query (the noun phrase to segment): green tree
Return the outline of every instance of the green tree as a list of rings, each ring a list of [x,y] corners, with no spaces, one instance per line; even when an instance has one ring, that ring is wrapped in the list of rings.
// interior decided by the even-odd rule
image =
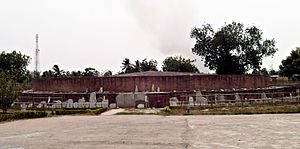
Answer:
[[[112,71],[108,70],[106,70],[103,74],[103,76],[112,76]]]
[[[72,71],[70,75],[71,76],[73,77],[82,76],[84,75],[83,72],[79,71]]]
[[[5,74],[2,70],[2,72],[0,72],[0,109],[2,109],[3,113],[6,113],[8,108],[9,108],[16,99],[18,96],[21,90],[21,88],[20,87],[16,85],[16,81],[14,80],[14,76],[12,79],[9,75]]]
[[[165,71],[183,72],[190,72],[199,73],[199,71],[195,65],[193,63],[197,60],[193,60],[182,58],[181,56],[177,56],[175,57],[167,57],[163,62],[162,70]]]
[[[32,78],[40,78],[41,76],[41,72],[37,71],[33,71],[31,74]]]
[[[257,71],[256,70],[252,72],[252,74],[256,74],[265,75],[269,75],[269,73],[266,68],[263,68]]]
[[[132,64],[131,64],[129,59],[127,58],[125,58],[122,63],[121,69],[122,69],[121,73],[119,74],[128,73],[135,72],[135,66]]]
[[[5,74],[11,76],[11,78],[15,80],[19,83],[22,83],[28,80],[28,74],[30,74],[30,73],[26,68],[28,65],[30,61],[30,57],[22,54],[19,52],[14,51],[10,53],[5,53],[5,51],[3,51],[0,55],[0,70],[1,72],[5,72]]]
[[[275,69],[271,69],[269,72],[270,75],[278,75],[279,73],[280,72],[273,70]]]
[[[149,71],[157,71],[157,61],[150,59],[152,60],[149,60],[148,62],[146,58],[141,61],[141,62],[138,60],[135,61],[135,64],[131,64],[129,59],[126,58],[123,62],[122,65],[124,66],[121,66],[122,70],[119,74],[128,73],[136,72]]]
[[[94,68],[89,67],[84,69],[86,70],[83,72],[83,76],[98,76],[99,72]]]
[[[58,77],[62,76],[62,72],[59,67],[58,65],[55,65],[52,67],[53,71],[54,77]]]
[[[279,73],[280,75],[288,77],[292,77],[295,74],[300,74],[300,48],[296,48],[296,49],[292,51],[288,57],[284,60],[282,60],[282,64],[278,67],[280,68]]]
[[[42,74],[42,77],[46,78],[53,77],[54,77],[54,72],[50,70],[46,71],[45,70]]]
[[[135,64],[133,67],[133,72],[141,72],[142,71],[141,68],[141,64],[139,60],[137,60],[136,59]]]
[[[152,60],[152,59],[148,61],[147,61],[146,57],[145,60],[144,58],[140,64],[140,67],[141,71],[158,71],[157,68],[157,61],[156,60]]]
[[[204,60],[205,66],[209,67],[210,70],[215,70],[217,74],[243,74],[249,70],[253,70],[255,71],[260,70],[260,66],[262,63],[262,58],[268,56],[272,56],[277,50],[274,39],[270,40],[263,40],[262,35],[263,34],[261,30],[254,26],[248,27],[245,29],[243,24],[234,22],[230,23],[232,24],[227,24],[219,29],[216,33],[214,31],[210,24],[206,24],[199,28],[193,28],[191,32],[191,38],[195,38],[196,42],[192,50],[193,53],[200,56]]]

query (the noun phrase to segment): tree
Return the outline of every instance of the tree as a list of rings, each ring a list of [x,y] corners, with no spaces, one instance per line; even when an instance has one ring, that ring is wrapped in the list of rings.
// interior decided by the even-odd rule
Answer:
[[[210,24],[206,24],[199,28],[193,28],[191,32],[191,38],[195,38],[196,42],[192,50],[193,53],[200,56],[204,60],[205,66],[209,67],[210,70],[215,70],[217,74],[243,74],[248,71],[252,70],[256,71],[260,69],[260,65],[262,64],[262,58],[268,56],[273,56],[277,50],[274,39],[268,40],[269,39],[263,40],[262,35],[262,31],[254,26],[248,27],[244,30],[244,25],[240,23],[233,22],[230,24],[228,24],[222,27],[215,33],[213,29]]]
[[[278,75],[279,73],[280,72],[273,70],[275,69],[271,69],[269,72],[270,75]]]
[[[257,71],[256,70],[252,72],[252,74],[256,74],[265,75],[269,75],[269,73],[266,68],[263,68]]]
[[[28,70],[26,68],[28,65],[30,61],[30,60],[29,56],[24,55],[19,52],[18,54],[16,51],[14,51],[10,53],[5,53],[5,51],[3,51],[0,55],[0,70],[1,72],[5,72],[5,74],[10,76],[11,78],[15,80],[19,83],[21,83],[25,82],[28,78],[28,74],[30,74]]]
[[[112,71],[108,70],[107,69],[104,73],[103,71],[103,76],[112,76]]]
[[[181,57],[175,56],[177,57],[167,57],[163,62],[162,70],[164,71],[168,71],[183,72],[190,72],[199,73],[199,71],[195,65],[193,63],[197,60],[192,60],[183,58],[180,56]]]
[[[130,73],[135,72],[152,71],[158,71],[156,67],[157,67],[157,62],[156,60],[152,60],[152,59],[148,61],[147,60],[146,58],[141,61],[143,62],[141,62],[138,60],[135,61],[135,64],[131,64],[129,59],[127,58],[126,57],[124,61],[123,59],[122,67],[121,65],[122,71],[118,74]]]
[[[1,108],[4,114],[5,112],[6,114],[7,110],[16,99],[18,96],[21,90],[21,88],[16,85],[16,81],[8,75],[6,74],[2,71],[1,73],[0,71],[0,110]]]
[[[52,68],[54,72],[53,75],[54,73],[54,77],[58,77],[62,75],[62,71],[60,69],[58,65],[54,65]]]
[[[144,58],[140,64],[140,67],[141,71],[158,71],[157,68],[157,61],[156,60],[152,60],[152,59],[148,61],[147,61],[146,57],[145,60]]]
[[[99,72],[94,68],[89,67],[84,69],[86,70],[83,72],[83,76],[98,76]]]
[[[32,78],[40,78],[41,76],[41,72],[37,71],[33,71],[31,74]]]
[[[50,70],[46,71],[45,70],[42,74],[42,77],[46,78],[53,77],[54,77],[54,72]]]
[[[292,77],[295,74],[300,74],[300,48],[296,48],[296,49],[292,51],[288,57],[284,60],[282,60],[282,64],[278,67],[280,68],[279,73],[280,75],[288,77]]]
[[[135,66],[132,64],[131,64],[129,59],[127,58],[126,57],[124,61],[123,59],[122,65],[124,66],[121,66],[122,70],[121,74],[124,73],[129,73],[134,72],[135,68],[134,70]]]
[[[83,72],[79,71],[72,71],[70,75],[71,76],[73,77],[82,76],[84,75]]]
[[[137,60],[136,59],[135,64],[133,67],[133,72],[141,72],[142,71],[141,68],[141,64],[139,60]]]

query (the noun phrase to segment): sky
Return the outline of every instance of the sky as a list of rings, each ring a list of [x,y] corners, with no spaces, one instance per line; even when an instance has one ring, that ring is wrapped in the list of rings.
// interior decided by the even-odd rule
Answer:
[[[254,25],[263,30],[263,38],[270,39],[274,38],[276,42],[276,47],[279,49],[275,55],[264,59],[262,67],[278,70],[282,60],[286,58],[293,49],[300,46],[300,18],[299,11],[300,1],[294,0],[217,0],[96,0],[0,0],[0,50],[8,52],[14,50],[18,51],[31,57],[31,63],[27,68],[34,71],[35,34],[39,34],[39,71],[49,70],[56,64],[62,69],[71,71],[74,70],[83,70],[87,67],[94,67],[99,71],[112,70],[114,74],[120,71],[121,63],[125,58],[129,58],[133,64],[135,60],[143,60],[144,58],[157,60],[159,69],[160,69],[164,59],[169,56],[181,56],[192,59],[196,59],[196,66],[203,72],[211,72],[209,69],[204,67],[200,57],[192,54],[191,49],[195,43],[194,39],[190,38],[190,32],[193,27],[199,27],[205,23],[209,23],[216,30],[225,24],[234,21],[243,23],[246,27]]]

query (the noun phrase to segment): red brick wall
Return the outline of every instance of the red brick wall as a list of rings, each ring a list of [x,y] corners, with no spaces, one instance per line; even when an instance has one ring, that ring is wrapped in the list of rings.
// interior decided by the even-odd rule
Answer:
[[[267,87],[269,84],[269,77],[260,75],[195,75],[191,76],[127,76],[123,77],[119,76],[103,77],[88,77],[66,78],[51,78],[35,79],[32,83],[34,91],[45,91],[68,92],[85,92],[87,89],[89,92],[94,91],[99,91],[100,87],[103,87],[104,91],[117,92],[131,92],[135,90],[135,86],[137,85],[139,91],[151,91],[152,84],[154,84],[155,88],[160,87],[160,91],[188,91],[198,89],[221,89],[244,88],[258,88]]]

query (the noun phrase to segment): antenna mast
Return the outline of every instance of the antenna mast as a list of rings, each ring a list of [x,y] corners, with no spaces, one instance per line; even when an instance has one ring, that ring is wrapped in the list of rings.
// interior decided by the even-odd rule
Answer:
[[[38,45],[38,37],[39,39],[38,34],[36,34],[36,42],[35,57],[35,71],[38,72],[39,70],[39,50],[40,52]]]

